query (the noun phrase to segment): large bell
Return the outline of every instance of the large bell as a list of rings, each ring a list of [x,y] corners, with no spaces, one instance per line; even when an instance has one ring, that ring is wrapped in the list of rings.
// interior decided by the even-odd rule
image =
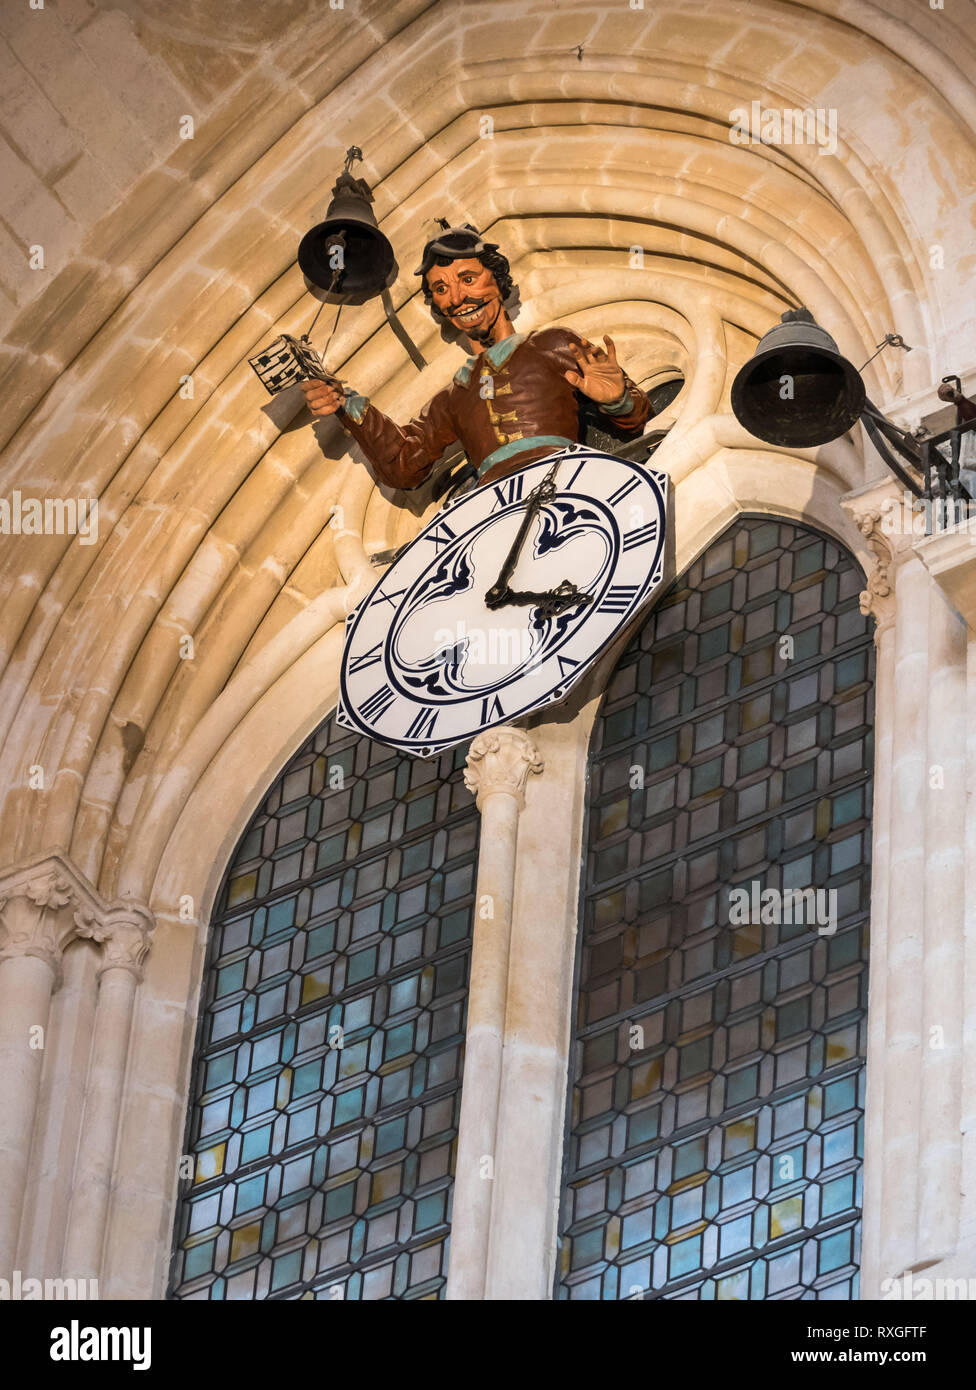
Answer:
[[[752,434],[765,442],[784,447],[806,448],[826,443],[850,430],[865,409],[865,387],[857,369],[839,353],[834,339],[815,322],[808,309],[784,312],[781,322],[762,337],[752,358],[739,370],[731,390],[731,407],[736,419]]]
[[[378,295],[396,280],[398,269],[391,244],[379,229],[371,207],[372,193],[365,180],[354,178],[346,169],[337,179],[325,220],[311,229],[302,239],[298,252],[298,262],[311,292],[320,300],[331,303],[361,304]]]

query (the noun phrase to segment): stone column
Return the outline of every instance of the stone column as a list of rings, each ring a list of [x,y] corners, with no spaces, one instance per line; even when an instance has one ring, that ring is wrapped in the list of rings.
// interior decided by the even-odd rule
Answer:
[[[547,770],[519,822],[520,853],[512,931],[493,1196],[485,1299],[493,1301],[550,1301],[558,1252],[558,1223],[569,1057],[586,784],[585,773],[597,696],[573,719],[546,720],[532,730]]]
[[[94,1025],[98,947],[86,941],[71,941],[63,954],[61,984],[52,999],[51,1018],[41,1079],[17,1254],[18,1267],[35,1275],[60,1272],[67,1215],[71,1193],[71,1174],[78,1146],[90,1042]]]
[[[865,1148],[861,1256],[861,1295],[877,1287],[881,1262],[881,1239],[883,1227],[882,1191],[886,1058],[883,1022],[887,1000],[885,961],[887,947],[888,881],[890,858],[891,772],[893,749],[893,710],[895,682],[894,594],[889,572],[893,553],[879,530],[880,512],[870,510],[854,516],[876,559],[867,576],[867,587],[860,596],[861,612],[876,619],[874,638],[877,653],[875,683],[875,757],[872,817],[872,858],[868,1036],[866,1070]]]
[[[964,1170],[965,1094],[974,1061],[966,1040],[967,784],[973,779],[966,747],[967,710],[972,708],[972,690],[967,688],[967,620],[960,606],[976,596],[972,537],[916,535],[913,524],[920,524],[893,481],[864,488],[844,500],[875,555],[861,609],[877,618],[876,738],[864,1211],[861,1297],[878,1298],[909,1281],[955,1275],[962,1260],[962,1212],[968,1180]]]
[[[497,1121],[505,1020],[518,822],[529,772],[541,772],[543,765],[529,736],[521,729],[505,726],[476,736],[468,754],[465,783],[475,794],[482,817],[465,1044],[465,1057],[453,1202],[447,1299],[478,1300],[484,1298],[496,1150]]]
[[[53,992],[60,980],[60,963],[64,947],[84,924],[82,913],[89,914],[97,901],[68,861],[56,854],[44,856],[0,873],[0,1171],[3,1175],[3,1198],[0,1202],[0,1277],[9,1279],[14,1265]]]
[[[883,1280],[902,1272],[914,1262],[919,1191],[918,1161],[921,1114],[922,949],[925,908],[925,828],[927,769],[928,576],[912,550],[912,519],[893,480],[862,489],[844,500],[874,555],[860,607],[877,619],[878,668],[876,677],[870,980],[868,1027],[861,1297],[876,1298]]]
[[[928,655],[925,850],[925,909],[923,936],[920,1144],[918,1149],[919,1195],[915,1264],[923,1268],[954,1253],[958,1236],[961,1171],[960,1107],[965,949],[965,883],[967,628],[937,585],[928,578]]]
[[[105,1231],[136,986],[142,978],[142,966],[149,949],[153,924],[149,911],[136,903],[111,908],[102,922],[91,924],[90,935],[102,944],[103,958],[98,970],[98,994],[81,1132],[73,1181],[63,1261],[64,1276],[76,1279],[97,1279],[100,1274],[101,1252]]]
[[[921,1081],[923,944],[925,913],[926,724],[928,577],[920,561],[914,555],[903,557],[897,569],[893,709],[879,712],[878,718],[892,723],[890,846],[885,956],[874,963],[886,973],[885,1040],[885,1076],[881,1270],[882,1279],[902,1273],[915,1262],[919,1174],[918,1164],[921,1116]]]
[[[964,1056],[961,1092],[961,1165],[963,1174],[959,1224],[959,1248],[962,1268],[976,1269],[976,854],[971,851],[966,858],[966,880],[965,963],[963,975],[963,1042]],[[976,718],[969,716],[967,732],[967,792],[966,845],[976,846]],[[976,604],[968,621],[967,668],[968,710],[976,709]]]
[[[976,528],[964,523],[916,542],[914,548],[933,579],[933,634],[930,712],[933,765],[943,768],[941,790],[932,794],[937,803],[926,832],[933,900],[940,910],[927,917],[925,992],[928,1026],[937,1036],[927,1035],[924,1116],[922,1201],[919,1214],[919,1278],[971,1278],[976,1267],[976,853],[976,623]]]

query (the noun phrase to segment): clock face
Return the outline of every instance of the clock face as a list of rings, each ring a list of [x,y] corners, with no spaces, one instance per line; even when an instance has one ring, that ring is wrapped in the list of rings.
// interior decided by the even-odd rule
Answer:
[[[560,700],[645,603],[662,579],[667,476],[643,465],[576,445],[533,463],[495,483],[484,484],[436,514],[346,619],[337,722],[395,748],[426,758],[469,739],[488,727],[510,722]],[[553,613],[537,602],[490,607],[485,603],[519,534],[531,492],[556,464],[554,495],[544,501],[530,524],[507,584],[512,592],[543,596],[567,580],[580,594],[580,601]]]

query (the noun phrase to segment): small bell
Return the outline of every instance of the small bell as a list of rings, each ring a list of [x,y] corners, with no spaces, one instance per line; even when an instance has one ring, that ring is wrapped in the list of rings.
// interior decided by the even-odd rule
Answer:
[[[783,447],[805,448],[827,443],[851,429],[865,409],[865,388],[858,370],[838,352],[836,341],[816,323],[808,309],[784,312],[781,322],[762,337],[753,355],[738,372],[731,390],[731,407],[736,419],[753,435],[766,442]]]
[[[298,262],[310,291],[323,302],[342,304],[361,304],[379,295],[396,280],[398,269],[391,243],[379,229],[371,207],[373,195],[365,180],[354,178],[347,167],[351,161],[347,156],[347,166],[337,179],[325,220],[315,226],[303,237],[298,250]]]

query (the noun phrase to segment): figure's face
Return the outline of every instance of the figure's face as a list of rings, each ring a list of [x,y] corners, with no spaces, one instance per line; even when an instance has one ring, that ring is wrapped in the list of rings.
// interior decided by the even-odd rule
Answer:
[[[454,260],[449,266],[434,266],[426,276],[434,305],[443,316],[475,342],[491,340],[493,331],[503,320],[502,297],[494,275],[475,258]]]

